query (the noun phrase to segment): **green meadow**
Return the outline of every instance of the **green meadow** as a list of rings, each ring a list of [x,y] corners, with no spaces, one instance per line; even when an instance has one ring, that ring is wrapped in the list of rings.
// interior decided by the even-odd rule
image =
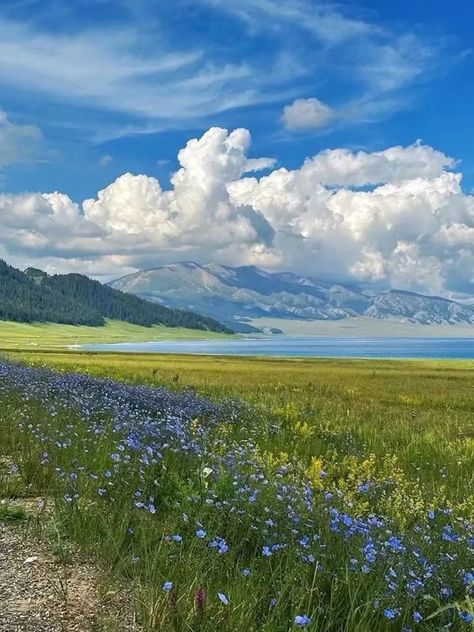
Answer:
[[[216,338],[222,338],[222,334],[192,329],[178,328],[172,328],[159,325],[144,327],[121,321],[108,320],[106,325],[101,327],[66,325],[51,323],[20,323],[8,321],[0,321],[0,349],[59,349],[71,346],[97,343],[143,342],[162,340]]]
[[[205,397],[223,407],[213,422],[201,412],[179,429],[180,447],[175,448],[174,439],[153,441],[166,446],[157,462],[145,455],[138,460],[132,446],[142,431],[128,429],[126,420],[103,422],[61,402],[61,394],[49,389],[46,399],[38,393],[22,403],[21,378],[3,390],[1,446],[21,472],[18,493],[29,486],[53,499],[55,531],[111,570],[111,575],[131,588],[139,623],[147,630],[310,630],[338,632],[386,630],[463,630],[471,628],[474,548],[474,361],[303,360],[72,352],[10,351],[8,358],[36,368],[50,367],[67,376],[75,371],[119,383],[126,403],[129,384],[164,387],[184,400]],[[91,438],[89,424],[93,422],[100,427]],[[21,408],[20,425],[14,413]]]
[[[294,424],[295,437],[301,436],[301,445],[292,441],[298,452],[313,452],[315,447],[304,440],[306,427],[327,431],[328,441],[318,437],[318,452],[334,448],[344,450],[348,436],[363,448],[366,455],[375,454],[382,458],[393,456],[412,474],[429,486],[434,494],[442,486],[450,493],[456,490],[457,498],[471,497],[474,493],[474,361],[319,359],[314,360],[298,359],[232,358],[220,356],[198,356],[108,353],[23,353],[19,355],[23,361],[66,371],[83,371],[92,375],[137,384],[157,385],[172,389],[193,390],[212,399],[241,398],[255,406],[258,410],[282,417]]]

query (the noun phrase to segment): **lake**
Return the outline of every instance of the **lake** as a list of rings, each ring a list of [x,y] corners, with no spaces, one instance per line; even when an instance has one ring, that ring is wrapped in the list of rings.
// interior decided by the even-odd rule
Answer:
[[[254,338],[248,337],[229,340],[193,340],[165,341],[138,343],[93,344],[80,346],[82,350],[107,352],[189,354],[210,355],[289,357],[366,358],[421,358],[458,359],[474,359],[474,338],[350,338],[273,336],[266,338]]]

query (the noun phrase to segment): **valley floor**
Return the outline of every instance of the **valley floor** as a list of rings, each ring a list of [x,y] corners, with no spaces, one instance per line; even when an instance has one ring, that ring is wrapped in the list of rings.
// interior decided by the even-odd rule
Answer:
[[[220,334],[207,331],[179,328],[172,328],[158,325],[151,327],[143,327],[119,321],[108,321],[104,327],[94,327],[54,324],[55,323],[38,323],[30,324],[5,321],[0,321],[0,350],[36,348],[41,349],[56,349],[85,344],[127,342],[143,342],[163,340],[196,339],[213,339],[226,338],[226,334]]]

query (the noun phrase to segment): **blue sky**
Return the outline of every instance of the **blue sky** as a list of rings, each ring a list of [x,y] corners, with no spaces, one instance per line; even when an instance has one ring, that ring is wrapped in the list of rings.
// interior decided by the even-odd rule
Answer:
[[[73,270],[108,279],[144,267],[181,260],[255,265],[274,270],[290,270],[332,280],[416,290],[454,296],[474,295],[474,151],[473,141],[474,86],[473,3],[437,0],[173,0],[12,0],[0,4],[0,256],[19,266],[38,265],[52,272]]]
[[[252,152],[275,157],[280,165],[298,167],[304,158],[326,147],[377,150],[396,144],[409,144],[419,139],[462,161],[465,189],[474,188],[474,150],[472,141],[474,102],[472,27],[474,5],[470,2],[365,0],[331,3],[310,0],[177,0],[172,3],[150,0],[14,0],[0,5],[0,107],[13,125],[39,128],[34,152],[31,147],[2,169],[2,187],[10,192],[59,190],[79,201],[92,196],[122,172],[156,174],[164,183],[176,166],[176,154],[188,138],[202,134],[211,125],[249,128],[253,137]],[[288,130],[282,123],[283,107],[298,98],[315,98],[343,114],[323,127]]]

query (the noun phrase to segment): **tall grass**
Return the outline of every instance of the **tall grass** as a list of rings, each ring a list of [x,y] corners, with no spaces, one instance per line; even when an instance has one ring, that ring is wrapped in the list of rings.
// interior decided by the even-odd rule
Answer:
[[[102,379],[5,364],[0,373],[1,403],[0,445],[18,468],[26,486],[48,494],[54,501],[57,529],[127,582],[136,598],[136,607],[145,630],[287,630],[302,627],[312,630],[342,631],[467,629],[471,625],[474,542],[474,429],[472,405],[473,372],[469,364],[347,361],[276,361],[95,355],[33,354],[23,359],[98,374]],[[129,385],[125,381],[160,385],[159,389]]]

